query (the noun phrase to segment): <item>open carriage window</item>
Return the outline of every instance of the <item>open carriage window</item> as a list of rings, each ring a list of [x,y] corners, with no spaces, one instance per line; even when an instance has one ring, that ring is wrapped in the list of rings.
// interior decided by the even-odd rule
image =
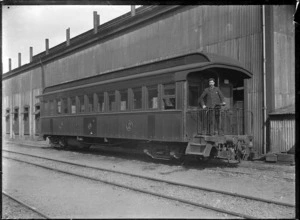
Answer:
[[[63,98],[62,101],[62,103],[63,113],[66,114],[68,113],[68,99],[67,98]]]
[[[89,94],[87,95],[88,107],[88,112],[93,112],[94,110],[94,98],[93,94]]]
[[[115,91],[110,91],[112,92],[108,92],[108,110],[111,111],[115,111],[116,109],[115,93]]]
[[[175,84],[171,83],[173,84],[167,84],[163,85],[163,101],[162,106],[163,104],[163,109],[175,109],[176,107],[176,103],[175,88]]]
[[[98,93],[97,96],[97,111],[99,112],[103,112],[104,110],[104,93],[102,92],[100,93]]]
[[[125,90],[121,90],[120,93],[120,110],[123,111],[127,110],[128,108],[128,91],[127,89]]]
[[[84,95],[80,95],[82,96],[78,96],[79,104],[79,112],[85,112],[85,106],[84,99]]]
[[[155,86],[151,86],[147,87],[148,97],[148,108],[151,109],[157,109],[158,107],[158,90],[157,85]]]
[[[133,93],[133,109],[141,109],[142,107],[142,88],[140,87],[136,88],[134,88],[132,89]]]
[[[61,114],[62,110],[62,102],[59,98],[59,100],[57,100],[57,114]]]
[[[72,97],[70,98],[71,102],[71,114],[75,114],[76,112],[76,97]]]

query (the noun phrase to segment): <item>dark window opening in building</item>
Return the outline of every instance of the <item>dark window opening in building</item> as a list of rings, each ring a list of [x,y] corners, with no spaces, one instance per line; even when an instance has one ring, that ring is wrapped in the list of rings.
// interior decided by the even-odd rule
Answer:
[[[24,107],[23,117],[24,125],[24,135],[29,135],[29,107]]]
[[[13,127],[14,134],[17,135],[19,134],[19,108],[15,108],[14,110],[14,114]]]
[[[142,88],[138,87],[140,88],[134,88],[132,89],[133,93],[133,109],[141,109],[142,107]]]

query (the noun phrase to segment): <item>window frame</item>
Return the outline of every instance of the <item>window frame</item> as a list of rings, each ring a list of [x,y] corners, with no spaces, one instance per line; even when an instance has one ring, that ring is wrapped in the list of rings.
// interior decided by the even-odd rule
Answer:
[[[146,109],[149,110],[159,110],[159,85],[155,84],[151,85],[149,85],[145,86],[145,90],[146,96],[145,94]],[[155,90],[156,88],[157,96],[157,107],[155,108],[150,108],[149,105],[150,102],[149,97],[149,90]]]
[[[175,110],[177,109],[176,102],[177,104],[176,89],[176,82],[170,82],[172,83],[167,83],[161,84],[161,93],[162,91],[161,98],[161,109],[164,110]],[[167,99],[165,98],[170,98],[168,99],[174,98],[175,102],[173,106],[175,107],[173,108],[166,109],[165,106],[164,99]],[[167,85],[174,85],[174,94],[169,95],[168,93],[166,96],[165,91],[165,86]]]
[[[130,110],[129,109],[129,99],[130,101],[129,94],[129,90],[127,87],[126,89],[122,89],[118,90],[118,110],[122,112]],[[126,93],[126,108],[122,110],[122,94],[123,94]]]
[[[55,99],[56,101],[55,100],[56,105],[54,106],[56,107],[55,110],[56,108],[55,113],[57,115],[61,115],[62,113],[62,99],[60,98]],[[60,112],[57,110],[59,110],[59,106],[60,108]],[[60,101],[60,105],[59,104]]]
[[[107,96],[107,112],[116,112],[117,110],[117,97],[116,90],[110,90],[112,91],[108,91],[106,92]],[[113,93],[114,100],[111,104],[111,110],[110,107],[110,97]],[[114,107],[113,105],[114,103]]]
[[[143,109],[144,103],[144,98],[143,100],[144,94],[143,90],[144,92],[144,90],[142,86],[138,86],[136,87],[130,88],[131,93],[130,98],[131,102],[130,100],[131,104],[131,110],[136,111],[140,111],[145,109]],[[134,91],[135,89],[139,89],[141,93],[141,97],[140,95],[141,99],[140,108],[134,108]]]

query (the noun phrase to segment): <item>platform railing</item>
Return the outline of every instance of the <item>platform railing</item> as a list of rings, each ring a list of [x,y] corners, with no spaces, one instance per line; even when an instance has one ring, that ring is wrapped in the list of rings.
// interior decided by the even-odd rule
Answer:
[[[253,117],[252,112],[243,110],[242,108],[235,108],[229,109],[218,106],[214,108],[198,109],[197,112],[197,133],[201,135],[250,135],[254,132],[252,131],[253,125]]]

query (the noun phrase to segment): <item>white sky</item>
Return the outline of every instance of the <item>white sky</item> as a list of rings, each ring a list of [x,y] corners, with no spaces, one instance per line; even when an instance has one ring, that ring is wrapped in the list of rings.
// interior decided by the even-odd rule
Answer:
[[[3,73],[8,72],[8,59],[12,58],[12,69],[15,69],[18,65],[18,53],[22,53],[22,65],[23,65],[29,62],[29,47],[33,46],[33,56],[45,50],[45,39],[48,38],[50,48],[66,40],[66,29],[70,27],[70,34],[72,38],[93,28],[93,11],[97,11],[100,16],[100,24],[101,24],[120,16],[130,11],[131,10],[130,5],[93,5],[87,6],[83,5],[47,6],[43,5],[39,6],[12,6],[4,5],[2,8],[2,34],[3,46],[2,57]]]

